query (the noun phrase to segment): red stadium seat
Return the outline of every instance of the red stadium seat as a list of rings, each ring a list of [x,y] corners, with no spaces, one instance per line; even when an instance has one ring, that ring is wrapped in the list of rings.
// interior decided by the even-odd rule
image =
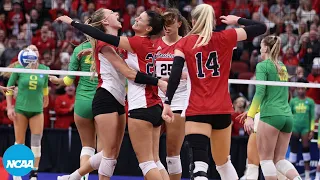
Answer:
[[[232,62],[231,67],[231,71],[234,73],[239,73],[248,72],[249,70],[249,68],[247,64],[243,62]]]
[[[250,72],[243,72],[238,75],[238,79],[242,79],[249,80],[254,76],[254,73]]]

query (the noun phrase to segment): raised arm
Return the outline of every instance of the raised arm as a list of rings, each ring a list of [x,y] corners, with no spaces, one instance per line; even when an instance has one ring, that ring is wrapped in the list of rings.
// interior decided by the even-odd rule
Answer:
[[[265,24],[260,22],[232,15],[227,15],[229,16],[222,16],[220,17],[222,22],[229,25],[235,25],[237,24],[245,26],[246,27],[241,28],[237,28],[235,29],[237,33],[237,41],[242,41],[247,39],[251,39],[255,37],[263,34],[266,32],[267,28]]]
[[[73,21],[70,17],[66,16],[61,16],[54,21],[61,21],[73,26],[74,27],[80,31],[90,36],[95,39],[103,41],[114,46],[119,47],[128,51],[133,52],[133,50],[130,45],[127,37],[120,37],[108,34],[106,34],[100,30],[89,25],[85,24],[83,24],[77,21]]]

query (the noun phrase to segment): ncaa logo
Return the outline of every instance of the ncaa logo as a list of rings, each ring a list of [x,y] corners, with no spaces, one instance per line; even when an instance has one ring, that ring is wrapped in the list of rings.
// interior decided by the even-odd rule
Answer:
[[[34,166],[34,155],[30,148],[24,145],[19,144],[9,147],[5,152],[3,158],[3,164],[5,168],[8,173],[14,176],[22,176],[26,175],[31,171]]]

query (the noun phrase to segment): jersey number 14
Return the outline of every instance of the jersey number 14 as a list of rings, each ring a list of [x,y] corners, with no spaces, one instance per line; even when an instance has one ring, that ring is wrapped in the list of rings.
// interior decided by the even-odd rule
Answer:
[[[32,90],[36,90],[37,88],[37,78],[39,78],[35,75],[31,75],[30,77],[29,84],[29,89]]]
[[[209,57],[208,55],[206,62],[205,60],[205,65],[203,65],[202,52],[199,52],[195,55],[196,59],[197,73],[197,77],[203,79],[201,78],[205,78],[205,73],[203,69],[205,68],[212,71],[212,76],[210,77],[216,77],[220,76],[220,72],[219,71],[220,65],[218,62],[218,56],[216,51],[213,51],[209,53]]]

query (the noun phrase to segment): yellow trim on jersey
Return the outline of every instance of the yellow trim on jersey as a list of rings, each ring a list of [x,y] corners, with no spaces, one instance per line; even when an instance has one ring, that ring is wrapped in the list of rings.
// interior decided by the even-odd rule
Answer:
[[[9,90],[4,94],[7,96],[12,96],[14,91],[13,90]]]
[[[72,85],[74,80],[67,76],[66,75],[63,79],[64,84],[67,86],[71,86]]]
[[[45,96],[49,94],[49,90],[47,86],[46,88],[43,88],[43,95],[45,95]]]

